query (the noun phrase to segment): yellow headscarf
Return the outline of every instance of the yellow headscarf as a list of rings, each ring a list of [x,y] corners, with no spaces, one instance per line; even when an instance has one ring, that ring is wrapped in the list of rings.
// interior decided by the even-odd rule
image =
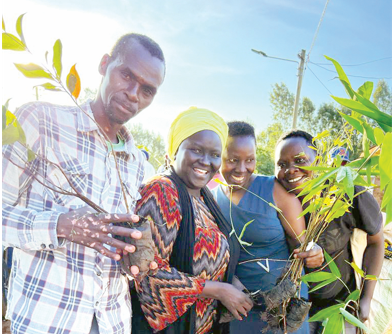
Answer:
[[[168,138],[168,153],[171,161],[174,161],[174,157],[181,143],[186,139],[196,133],[205,130],[211,130],[218,134],[222,143],[222,149],[225,147],[228,134],[228,127],[225,121],[218,115],[210,110],[194,107],[190,107],[189,109],[179,114],[173,122],[170,128]]]

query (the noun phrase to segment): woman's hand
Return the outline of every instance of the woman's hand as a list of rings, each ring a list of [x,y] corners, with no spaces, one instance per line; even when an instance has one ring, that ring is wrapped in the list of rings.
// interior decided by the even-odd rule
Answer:
[[[246,317],[248,313],[253,307],[253,303],[251,299],[244,293],[232,285],[232,284],[213,281],[206,281],[205,286],[201,295],[202,297],[209,298],[213,298],[219,300],[233,315],[237,320],[242,320],[242,315]]]
[[[302,258],[304,261],[305,266],[309,268],[317,268],[319,267],[323,264],[324,260],[324,256],[322,248],[317,244],[314,244],[314,245],[310,250],[302,252],[301,253],[299,249],[294,249],[294,258]]]

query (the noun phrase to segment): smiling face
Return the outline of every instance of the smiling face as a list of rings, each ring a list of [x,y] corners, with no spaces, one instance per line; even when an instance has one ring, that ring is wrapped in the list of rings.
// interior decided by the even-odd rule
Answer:
[[[209,130],[205,130],[196,133],[184,140],[179,147],[175,157],[174,166],[175,171],[185,184],[190,194],[194,196],[200,196],[200,191],[213,177],[220,167],[221,163],[222,144],[219,136],[214,132]]]
[[[106,54],[102,59],[98,70],[103,77],[96,101],[92,105],[95,117],[103,128],[113,127],[118,128],[145,108],[151,104],[160,85],[162,84],[164,76],[164,63],[157,58],[152,56],[138,41],[131,40],[126,48],[114,59],[110,56]]]
[[[251,136],[236,136],[234,137],[229,137],[222,158],[222,163],[221,172],[227,183],[231,185],[237,185],[247,189],[252,181],[252,176],[256,166],[256,146],[255,139]],[[232,192],[240,190],[238,187],[234,187]]]
[[[295,189],[303,184],[306,180],[312,176],[312,172],[301,169],[300,166],[309,166],[314,160],[316,155],[315,151],[308,147],[309,143],[302,137],[291,137],[280,142],[276,148],[275,153],[275,176],[286,190],[298,194],[300,193],[301,189]]]

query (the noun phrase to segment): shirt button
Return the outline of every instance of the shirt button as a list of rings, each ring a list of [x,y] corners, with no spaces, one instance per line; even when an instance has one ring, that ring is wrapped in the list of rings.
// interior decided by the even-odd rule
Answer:
[[[54,245],[53,244],[49,244],[49,248],[52,249],[54,249]]]
[[[98,300],[95,304],[97,307],[99,304]]]
[[[45,244],[41,244],[41,248],[44,249],[46,248],[46,245]]]
[[[97,271],[96,270],[96,275],[99,276],[101,276],[101,272]]]

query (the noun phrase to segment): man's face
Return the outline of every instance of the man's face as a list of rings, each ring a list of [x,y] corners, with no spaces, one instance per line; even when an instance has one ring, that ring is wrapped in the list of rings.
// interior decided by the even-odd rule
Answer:
[[[138,41],[131,41],[122,53],[114,59],[107,54],[102,58],[99,69],[103,77],[99,93],[102,100],[104,111],[111,124],[123,124],[136,115],[151,104],[156,94],[159,87],[162,83],[164,78],[164,63],[157,58],[152,56]]]

